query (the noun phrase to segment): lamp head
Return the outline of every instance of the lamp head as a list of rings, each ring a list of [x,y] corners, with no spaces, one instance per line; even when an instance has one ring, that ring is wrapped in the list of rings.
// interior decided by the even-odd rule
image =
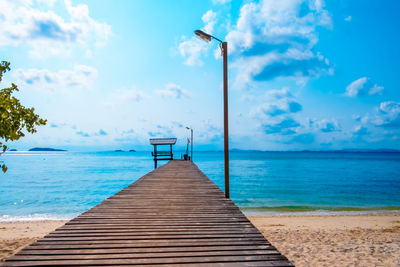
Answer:
[[[207,43],[211,41],[211,35],[208,34],[200,30],[198,30],[194,31],[195,34],[203,40],[207,42]]]
[[[185,128],[189,130],[191,128],[187,127]]]

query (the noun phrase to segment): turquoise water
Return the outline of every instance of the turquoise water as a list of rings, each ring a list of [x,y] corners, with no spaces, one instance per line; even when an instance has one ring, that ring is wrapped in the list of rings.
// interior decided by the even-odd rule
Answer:
[[[263,211],[309,211],[324,210],[329,211],[358,210],[400,210],[400,153],[359,153],[285,152],[232,152],[230,156],[231,186],[231,197],[238,206],[247,209]],[[150,152],[28,152],[9,152],[0,156],[9,168],[6,174],[0,174],[0,220],[23,220],[36,219],[71,218],[97,204],[122,189],[153,169],[153,163]],[[224,189],[223,152],[197,152],[194,156],[195,162],[203,172],[215,182],[220,188]]]

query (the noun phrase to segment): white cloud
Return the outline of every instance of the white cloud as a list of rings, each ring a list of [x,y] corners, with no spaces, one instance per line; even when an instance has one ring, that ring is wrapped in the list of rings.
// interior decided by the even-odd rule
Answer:
[[[112,94],[104,104],[107,107],[117,107],[125,103],[130,102],[140,102],[147,98],[147,95],[142,91],[134,87],[130,88],[123,88],[118,90]]]
[[[264,133],[268,135],[273,135],[280,138],[284,136],[286,140],[288,136],[292,136],[299,133],[298,131],[303,126],[292,116],[296,113],[302,110],[301,104],[297,102],[294,96],[290,92],[288,88],[283,88],[280,90],[270,90],[265,93],[265,102],[256,108],[251,112],[253,116],[261,122],[261,127]]]
[[[324,133],[327,133],[340,131],[340,127],[338,122],[334,119],[330,120],[326,119],[321,119],[323,120],[311,120],[310,122],[310,126],[317,129]]]
[[[199,126],[198,125],[199,129],[195,129],[196,133],[196,138],[198,143],[213,144],[221,144],[223,141],[224,136],[223,135],[223,128],[220,127],[210,120],[203,120]]]
[[[267,115],[272,117],[277,116],[288,113],[294,113],[298,112],[302,110],[302,106],[297,102],[293,100],[289,100],[285,99],[274,103],[267,103],[263,105],[260,107],[262,112]]]
[[[297,128],[301,126],[301,124],[291,117],[290,116],[286,116],[275,122],[269,121],[263,124],[263,129],[266,135],[267,134],[277,134],[285,136],[292,135],[297,133]]]
[[[216,13],[211,10],[208,10],[202,17],[202,21],[206,24],[203,28],[203,30],[207,33],[212,33],[216,22]]]
[[[349,16],[344,19],[344,20],[348,22],[350,22],[352,20],[352,16]]]
[[[354,136],[360,137],[365,136],[370,134],[370,133],[366,127],[359,125],[355,127],[353,131]]]
[[[383,102],[380,104],[379,111],[385,114],[394,114],[396,115],[400,113],[400,103],[398,102],[390,101],[386,101],[388,102]]]
[[[297,102],[293,95],[290,92],[288,88],[283,88],[280,90],[270,90],[266,92],[265,97],[265,103],[257,107],[252,113],[257,117],[259,117],[265,120],[267,115],[268,121],[272,117],[274,117],[291,113],[296,113],[302,110],[301,104]]]
[[[305,1],[293,0],[283,1],[265,0],[258,3],[250,2],[242,6],[239,18],[231,31],[227,34],[226,39],[229,44],[229,52],[235,59],[232,66],[238,69],[239,74],[235,82],[238,87],[243,87],[248,83],[255,80],[267,80],[279,77],[290,77],[301,78],[304,83],[304,77],[312,77],[317,76],[321,73],[331,73],[329,62],[319,53],[314,53],[312,49],[318,41],[316,27],[332,27],[332,22],[329,13],[325,10],[323,1]]]
[[[179,51],[181,55],[182,56],[186,58],[185,62],[183,62],[187,65],[192,66],[200,66],[204,63],[203,62],[200,58],[202,54],[208,50],[208,47],[206,43],[193,37],[189,39],[188,40],[183,37],[183,41],[179,44]]]
[[[156,91],[156,94],[163,97],[173,98],[177,99],[181,99],[189,96],[189,94],[186,90],[181,88],[179,85],[172,83],[168,84],[167,84],[165,89],[159,90]]]
[[[280,90],[278,89],[273,89],[266,92],[265,95],[267,98],[268,99],[273,99],[271,100],[277,99],[288,98],[293,97],[291,93],[290,92],[289,88],[285,87]]]
[[[232,1],[230,0],[212,0],[213,4],[226,4]]]
[[[20,68],[15,70],[14,74],[19,84],[28,87],[41,91],[52,91],[69,90],[75,88],[86,89],[90,88],[93,82],[97,77],[98,73],[97,70],[89,66],[81,65],[77,65],[71,70],[62,70],[54,72],[46,69],[32,69],[24,70]]]
[[[370,89],[368,93],[369,95],[373,95],[376,94],[381,93],[381,91],[385,88],[381,86],[376,85],[378,84],[373,84],[375,85],[371,88]]]
[[[390,101],[386,101],[388,102],[382,102],[379,107],[377,111],[378,111],[378,113],[373,123],[377,126],[389,128],[400,128],[400,102]]]
[[[240,88],[246,87],[250,82],[267,80],[279,77],[293,77],[299,85],[304,85],[310,77],[316,77],[323,73],[332,74],[334,69],[329,65],[329,61],[319,53],[314,53],[312,49],[318,41],[316,27],[332,27],[332,21],[330,15],[324,8],[324,1],[320,0],[290,0],[284,1],[264,0],[259,3],[252,2],[244,4],[241,8],[239,17],[225,38],[229,44],[229,52],[231,56],[231,67],[238,69],[238,74],[235,80],[234,86]],[[201,56],[207,52],[210,46],[194,37],[182,41],[179,46],[179,52],[185,59],[185,65],[202,65]],[[216,20],[215,12],[209,10],[202,18],[206,26],[202,29],[212,33]],[[220,53],[216,49],[215,56]]]
[[[24,1],[4,0],[0,2],[0,37],[0,46],[14,46],[27,44],[31,47],[30,54],[37,57],[42,58],[56,54],[67,54],[73,47],[80,47],[90,51],[95,46],[101,45],[105,43],[111,33],[111,26],[105,23],[100,23],[89,16],[89,10],[87,5],[81,4],[73,6],[70,0],[65,0],[64,3],[67,13],[66,19],[49,9],[55,1],[47,2],[47,5],[41,5],[48,8],[47,12],[37,8],[37,4],[43,3],[45,1]]]
[[[384,128],[384,132],[387,134],[395,133],[399,133],[400,127],[400,102],[390,101],[380,103],[379,107],[376,108],[372,114],[368,113],[361,117],[356,117],[356,121],[360,122],[364,128],[377,129],[372,127]]]
[[[314,45],[317,41],[315,29],[318,26],[326,26],[331,25],[329,13],[323,9],[323,5],[321,1],[317,1],[312,5],[307,6],[305,1],[300,1],[296,0],[290,1],[283,1],[265,0],[258,3],[250,3],[243,5],[240,12],[240,16],[233,30],[229,32],[226,38],[231,43],[231,53],[239,50],[244,51],[252,47],[256,44],[280,44],[285,43],[300,46]],[[304,14],[300,14],[301,9],[306,10]],[[297,41],[294,37],[300,38]]]
[[[363,77],[354,81],[346,87],[346,91],[344,94],[345,96],[352,97],[368,95],[372,95],[380,93],[385,88],[376,84],[372,85],[369,78],[365,77]]]
[[[36,3],[46,5],[52,7],[53,7],[55,3],[57,0],[36,0]],[[31,2],[30,0],[29,2]]]
[[[364,86],[368,80],[368,78],[367,77],[363,77],[354,81],[346,87],[346,90],[345,95],[350,97],[357,96],[364,87]]]
[[[210,46],[202,40],[194,36],[189,39],[183,36],[182,38],[183,40],[179,45],[178,50],[182,57],[186,58],[185,64],[191,66],[199,66],[203,64],[202,60],[200,58],[204,53],[208,51]],[[216,13],[209,9],[202,17],[202,21],[206,24],[202,29],[204,31],[212,35],[215,24],[217,20]]]

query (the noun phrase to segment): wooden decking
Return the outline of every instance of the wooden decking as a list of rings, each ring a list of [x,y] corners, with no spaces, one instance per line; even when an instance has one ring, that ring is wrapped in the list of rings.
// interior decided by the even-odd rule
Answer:
[[[204,266],[294,266],[274,248],[248,220],[231,200],[225,198],[223,192],[198,169],[196,165],[188,161],[174,160],[144,176],[134,183],[31,245],[27,246],[17,254],[7,259],[3,266],[36,266],[40,265],[79,266],[177,265]]]

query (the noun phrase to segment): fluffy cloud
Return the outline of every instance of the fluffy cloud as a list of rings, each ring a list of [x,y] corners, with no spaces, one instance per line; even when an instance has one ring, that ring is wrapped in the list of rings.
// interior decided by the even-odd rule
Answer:
[[[302,104],[298,103],[290,92],[288,88],[284,88],[280,90],[272,90],[268,91],[265,95],[266,100],[264,104],[260,105],[256,110],[255,113],[259,115],[262,114],[268,116],[273,117],[290,113],[294,113],[298,112],[302,110]]]
[[[392,128],[400,128],[400,102],[388,101],[386,102],[382,102],[379,107],[378,109],[378,113],[377,117],[374,122],[376,123],[374,124],[381,127]]]
[[[149,136],[152,137],[170,137],[174,136],[173,129],[173,127],[169,126],[161,125],[157,125],[156,128],[156,130],[150,131],[148,133]]]
[[[108,101],[103,104],[106,105],[104,106],[114,108],[112,107],[117,107],[124,103],[131,102],[140,102],[146,98],[147,98],[147,95],[142,91],[134,87],[131,88],[123,88],[116,91],[110,96],[108,97]]]
[[[292,118],[290,117],[286,117],[281,120],[281,121],[269,124],[264,124],[263,127],[265,133],[268,134],[276,134],[278,133],[282,135],[290,135],[296,133],[295,128],[299,127],[301,123],[299,123]]]
[[[324,72],[329,73],[333,71],[329,66],[329,61],[320,54],[311,51],[318,41],[316,30],[317,26],[331,27],[332,23],[329,13],[325,10],[323,1],[305,1],[293,0],[283,1],[265,0],[258,3],[250,2],[242,6],[239,18],[231,31],[226,36],[229,46],[230,53],[234,58],[233,66],[238,69],[237,84],[240,88],[253,80],[262,81],[280,77],[295,77],[300,78],[317,76]]]
[[[244,4],[241,8],[239,17],[225,38],[229,44],[229,52],[233,60],[231,66],[238,69],[235,86],[241,88],[253,81],[263,81],[273,79],[277,77],[289,77],[294,78],[300,83],[306,82],[308,78],[318,76],[323,73],[333,73],[328,60],[319,53],[312,52],[318,40],[316,28],[320,26],[325,27],[331,27],[332,23],[330,15],[324,8],[324,2],[320,0],[290,0],[284,1],[264,0],[259,3],[252,2]],[[186,58],[185,65],[203,65],[200,56],[210,49],[207,44],[193,37],[180,43],[179,48],[180,54]],[[212,34],[216,18],[214,11],[209,11],[201,18],[206,25],[202,29]]]
[[[276,103],[272,103],[264,104],[261,108],[263,113],[270,116],[276,116],[281,115],[287,113],[294,113],[302,110],[302,106],[297,102],[284,100]]]
[[[331,120],[323,119],[321,120],[313,121],[312,119],[310,122],[310,126],[315,128],[318,130],[319,130],[324,133],[327,133],[340,131],[340,127],[337,121],[335,120]]]
[[[74,88],[78,88],[85,89],[90,88],[92,83],[96,78],[98,74],[97,70],[91,67],[83,65],[77,65],[71,70],[61,70],[57,72],[53,72],[49,70],[45,69],[30,69],[26,70],[20,69],[15,70],[14,75],[18,81],[18,82],[25,86],[44,91],[49,91],[68,90]]]
[[[314,119],[306,121],[299,120],[297,113],[302,111],[302,106],[288,88],[283,88],[279,90],[270,90],[265,93],[265,104],[261,105],[253,111],[254,116],[261,121],[261,126],[263,133],[272,138],[278,143],[289,144],[297,143],[305,145],[313,143],[318,139],[324,140],[330,136],[324,134],[342,131],[338,122],[334,119]]]
[[[200,59],[201,55],[208,51],[210,46],[202,40],[199,40],[199,38],[193,36],[189,39],[183,36],[183,41],[179,45],[179,52],[182,57],[186,58],[184,64],[191,66],[198,66],[203,64],[202,60]],[[216,13],[209,9],[202,17],[202,21],[206,24],[205,25],[202,30],[210,34],[212,34],[216,21]]]
[[[262,128],[265,134],[292,135],[296,133],[296,129],[302,125],[293,118],[292,119],[292,114],[296,113],[302,110],[301,104],[297,102],[294,96],[290,92],[288,88],[283,88],[280,90],[270,90],[265,93],[265,103],[256,108],[252,113],[259,119],[262,121]]]
[[[182,89],[179,85],[172,83],[168,84],[167,84],[166,88],[162,90],[157,90],[156,93],[158,95],[164,97],[170,98],[181,99],[189,96],[189,94],[186,90]]]
[[[231,2],[231,0],[213,0],[211,1],[215,4],[225,4]]]
[[[213,32],[214,26],[216,22],[216,13],[211,10],[209,10],[202,16],[202,20],[205,24],[205,26],[203,28],[204,32],[212,34],[211,33]]]
[[[77,131],[76,134],[82,137],[86,137],[101,136],[107,136],[108,134],[107,132],[102,129],[98,130],[100,131],[91,134],[86,132],[81,131]]]
[[[366,77],[362,77],[354,81],[346,87],[346,91],[344,94],[345,96],[352,97],[368,95],[372,95],[380,93],[385,88],[380,86],[376,84],[372,85],[370,79]]]
[[[213,144],[221,144],[223,141],[224,137],[223,132],[223,128],[222,128],[211,121],[209,120],[206,120],[202,121],[200,129],[196,129],[196,138],[198,143]]]
[[[275,134],[275,137],[278,137],[278,142],[286,144],[300,143],[301,144],[312,144],[315,140],[315,133],[312,132],[312,129],[307,128],[299,122],[289,116],[284,116],[280,121],[269,124],[264,124],[263,127],[264,133],[268,135]]]
[[[350,22],[352,20],[352,16],[349,16],[344,19],[344,20],[348,22]]]
[[[73,47],[80,47],[85,48],[89,54],[90,49],[97,45],[103,44],[108,38],[111,32],[111,26],[104,23],[100,23],[89,16],[89,10],[87,5],[81,4],[75,6],[68,0],[64,0],[64,5],[67,15],[67,19],[49,10],[54,1],[47,2],[47,4],[43,6],[44,1],[26,1],[4,0],[0,2],[0,37],[0,46],[14,46],[23,44],[27,44],[31,46],[31,54],[38,57],[43,57],[55,54],[64,54]],[[46,12],[36,6],[40,5],[48,8]]]
[[[353,135],[356,137],[362,137],[370,134],[370,133],[367,128],[361,125],[359,125],[354,128]]]

